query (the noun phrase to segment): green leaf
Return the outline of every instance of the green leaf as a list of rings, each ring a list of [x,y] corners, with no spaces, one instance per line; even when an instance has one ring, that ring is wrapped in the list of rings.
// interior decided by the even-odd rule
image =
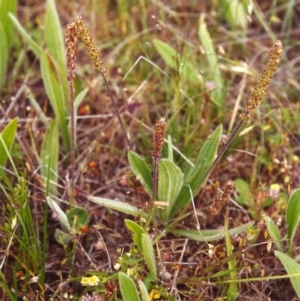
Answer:
[[[46,200],[49,206],[57,215],[64,232],[71,233],[71,227],[68,219],[67,216],[55,201],[49,196],[48,197],[47,195]]]
[[[70,234],[60,230],[61,229],[55,229],[54,237],[57,242],[63,245],[65,245],[69,243],[69,242],[73,240],[74,236]]]
[[[152,242],[148,234],[144,233],[142,235],[142,247],[143,253],[145,260],[147,266],[152,276],[156,279],[157,277],[157,271],[155,259],[154,251]]]
[[[270,217],[266,216],[265,219],[266,226],[269,234],[276,246],[278,250],[282,252],[283,251],[283,247],[282,245],[280,233],[279,229]]]
[[[7,151],[10,152],[12,145],[14,141],[16,131],[18,122],[18,118],[14,118],[9,122],[3,130],[1,134],[0,134],[2,138],[0,141],[0,167],[5,167],[9,154]],[[2,144],[5,143],[5,146]]]
[[[232,281],[228,286],[226,294],[229,301],[233,301],[236,300],[239,295],[237,284],[236,279],[237,281],[237,270],[236,261],[233,257],[233,259],[228,261],[228,268],[231,272],[230,273],[230,280]],[[228,257],[232,256],[233,252],[233,247],[231,242],[230,235],[228,229],[228,219],[225,219],[225,221],[224,230],[225,234],[226,252]]]
[[[223,14],[231,28],[236,30],[236,27],[240,27],[241,29],[246,30],[247,22],[248,22],[247,18],[248,12],[248,5],[250,5],[250,1],[248,0],[232,0],[228,1],[220,0],[218,2],[221,8],[222,8]]]
[[[140,301],[140,300],[136,286],[132,279],[129,276],[122,272],[120,272],[118,273],[120,288],[123,299],[123,301]]]
[[[138,280],[138,285],[140,290],[142,301],[151,301],[149,297],[149,294],[147,288],[143,282],[139,279]]]
[[[49,180],[49,193],[54,196],[57,196],[58,178],[58,170],[59,148],[59,136],[57,122],[55,119],[50,124],[46,132],[41,148],[41,174],[45,180],[45,184],[47,182],[46,179]]]
[[[44,26],[44,30],[46,45],[50,52],[55,62],[59,67],[60,76],[62,80],[61,84],[64,86],[64,90],[67,96],[67,72],[66,57],[64,37],[62,30],[62,28],[57,11],[55,3],[55,0],[47,0],[46,4],[45,21]],[[66,99],[61,99],[62,101]],[[67,105],[67,102],[64,104]]]
[[[37,115],[48,129],[49,124],[48,120],[40,105],[35,98],[29,87],[26,85],[24,85],[24,89],[26,94],[26,97],[29,99],[30,103],[33,107]]]
[[[102,198],[100,197],[88,196],[87,198],[91,201],[99,205],[101,205],[107,208],[108,208],[122,212],[129,215],[138,216],[143,213],[136,207],[131,205],[130,205],[122,201],[113,200],[109,199]]]
[[[244,180],[239,178],[235,180],[236,191],[237,191],[239,195],[237,199],[237,202],[242,205],[249,206],[249,207],[253,206],[253,198],[250,191],[249,184]]]
[[[17,19],[13,14],[9,13],[9,16],[15,27],[23,39],[28,45],[34,53],[38,59],[42,54],[43,50],[42,49],[30,36],[22,26]]]
[[[0,22],[0,50],[1,48],[0,55],[0,92],[6,79],[6,74],[8,59],[9,49],[6,34],[2,22]]]
[[[141,253],[143,249],[142,244],[142,234],[145,234],[145,232],[139,225],[132,221],[127,219],[125,219],[125,225],[128,230],[131,234],[134,242],[137,246],[139,249]]]
[[[143,159],[136,153],[132,151],[128,151],[128,159],[131,167],[134,173],[148,193],[151,198],[152,196],[152,189],[153,181],[150,169],[149,168]]]
[[[168,44],[158,39],[153,39],[153,43],[156,49],[166,64],[167,65],[172,68],[179,71],[183,76],[183,78],[193,83],[198,84],[200,83],[202,87],[203,79],[201,75],[197,69],[191,62],[187,61],[187,58],[182,58],[176,50]]]
[[[75,207],[77,208],[71,208],[71,209],[67,211],[67,217],[72,229],[78,232],[82,226],[88,225],[89,221],[89,215],[88,211],[84,208],[80,207]]]
[[[212,165],[217,153],[218,148],[222,133],[222,125],[219,125],[211,135],[207,138],[202,147],[196,159],[195,165],[187,174],[185,178],[184,185],[176,200],[174,205],[171,209],[170,217],[173,217],[178,210],[182,210],[187,207],[188,203],[189,205],[191,200],[190,188],[192,191],[193,197],[197,195],[205,184],[207,179],[203,179],[204,176],[209,169]],[[188,184],[190,187],[189,189]]]
[[[223,239],[225,235],[225,230],[223,229],[203,230],[187,229],[189,230],[177,230],[173,231],[175,234],[184,236],[184,237],[197,241],[205,242],[206,241],[214,241],[216,240]],[[232,229],[228,231],[229,235],[232,236],[240,233],[243,232],[252,226],[252,225],[256,222],[252,221],[250,222],[242,225],[236,228]]]
[[[70,136],[67,124],[66,118],[68,110],[66,107],[65,93],[63,88],[61,76],[60,72],[58,72],[59,68],[58,67],[53,60],[50,55],[45,52],[43,52],[41,56],[41,70],[43,82],[52,107],[54,111],[55,115],[58,120],[62,134],[63,140],[67,151],[71,150],[70,149]]]
[[[289,246],[289,250],[291,253],[293,242],[293,240],[298,226],[300,218],[300,189],[297,189],[290,197],[287,205],[286,214],[287,233],[287,237]]]
[[[205,22],[205,14],[201,14],[199,21],[199,27],[198,34],[206,55],[208,62],[210,70],[210,74],[212,75],[212,78],[216,85],[216,89],[211,92],[211,96],[214,101],[219,107],[221,109],[223,109],[225,105],[225,90],[221,71],[219,67],[218,58],[213,45],[211,37],[208,30],[207,31],[207,26]]]
[[[274,251],[275,254],[279,259],[283,265],[285,269],[290,277],[291,282],[296,293],[299,299],[300,297],[300,265],[294,260],[287,255],[281,252],[278,251]]]
[[[14,14],[16,13],[17,1],[15,0],[8,0],[10,1],[4,0],[0,0],[0,19],[4,29],[6,37],[8,47],[10,47],[12,38],[13,36],[12,32],[13,28],[13,25],[9,17],[9,13]],[[1,50],[2,52],[2,47]]]
[[[161,56],[164,61],[168,66],[172,68],[177,69],[179,68],[178,58],[178,54],[176,50],[168,44],[158,39],[153,39],[153,43],[156,49]]]
[[[174,163],[167,159],[160,159],[158,166],[159,171],[158,190],[158,200],[163,201],[168,203],[168,206],[161,211],[161,216],[164,221],[168,221],[170,213],[174,205],[176,199],[178,195],[182,188],[184,176],[180,168],[175,165]]]

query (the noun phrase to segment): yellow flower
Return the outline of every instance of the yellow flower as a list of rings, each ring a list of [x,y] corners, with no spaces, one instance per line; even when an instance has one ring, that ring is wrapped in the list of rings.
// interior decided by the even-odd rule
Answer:
[[[151,301],[160,299],[161,296],[158,290],[152,289],[149,294],[149,297]]]
[[[127,270],[127,274],[128,276],[132,276],[136,273],[135,272],[134,268],[128,268]]]
[[[97,276],[93,275],[95,276],[87,277],[83,277],[81,281],[81,284],[84,286],[94,286],[98,285],[98,284],[100,280]]]

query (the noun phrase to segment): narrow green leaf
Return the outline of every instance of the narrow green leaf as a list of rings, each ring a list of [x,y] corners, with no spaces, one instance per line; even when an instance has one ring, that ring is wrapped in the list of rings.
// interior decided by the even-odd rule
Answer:
[[[299,299],[300,297],[300,266],[295,260],[291,258],[287,255],[281,252],[277,251],[274,251],[275,254],[279,259],[283,265],[285,269],[290,277],[291,282],[296,293]]]
[[[239,295],[237,284],[236,279],[237,281],[237,274],[236,270],[237,270],[236,264],[236,260],[234,258],[228,261],[228,268],[231,272],[230,273],[230,280],[232,281],[228,286],[226,294],[229,301],[234,301]],[[231,257],[233,253],[233,247],[231,242],[230,235],[228,229],[228,219],[225,219],[225,223],[224,227],[225,237],[226,249],[227,257]]]
[[[121,293],[123,298],[123,301],[140,301],[140,300],[136,286],[132,279],[129,276],[122,272],[119,272],[118,277],[119,277],[119,281]]]
[[[153,246],[152,242],[148,234],[144,233],[142,235],[142,247],[143,253],[145,260],[147,266],[152,276],[156,279],[157,277],[157,271],[155,258]]]
[[[216,85],[216,89],[213,90],[211,94],[213,101],[218,105],[220,109],[224,108],[225,104],[225,90],[221,71],[219,67],[217,54],[216,54],[213,43],[205,22],[205,14],[201,14],[199,21],[199,27],[198,34],[206,55],[210,69],[210,73]]]
[[[192,190],[194,196],[198,194],[205,183],[201,183],[201,181],[206,172],[208,171],[217,155],[218,147],[221,139],[223,127],[220,124],[208,138],[207,138],[199,152],[195,163],[195,167],[191,169],[186,178],[185,183],[189,184]]]
[[[203,230],[187,229],[189,230],[177,230],[173,231],[175,234],[184,236],[184,237],[197,241],[214,241],[216,240],[223,239],[225,235],[225,233],[224,229]],[[229,235],[232,236],[240,233],[243,232],[252,226],[256,222],[252,221],[250,222],[242,225],[236,228],[232,229],[228,231]]]
[[[158,166],[159,171],[158,192],[158,201],[168,202],[168,206],[163,210],[161,216],[164,221],[168,221],[170,213],[174,205],[176,199],[178,195],[182,188],[184,176],[180,168],[175,165],[174,163],[167,159],[160,159]]]
[[[12,35],[13,25],[9,17],[9,13],[14,14],[16,13],[17,1],[15,0],[8,0],[10,1],[5,0],[1,0],[0,3],[0,19],[4,29],[6,37],[8,47],[10,47],[12,41],[13,33]],[[2,47],[1,50],[2,52]]]
[[[142,234],[145,234],[145,231],[137,224],[133,221],[126,219],[125,220],[125,225],[128,230],[131,234],[134,242],[137,246],[139,249],[141,253],[143,249],[142,244]]]
[[[60,72],[58,72],[59,67],[55,64],[50,55],[45,52],[43,52],[41,56],[41,70],[43,82],[52,107],[54,111],[55,115],[58,120],[59,124],[62,134],[63,141],[66,147],[66,150],[69,151],[70,149],[70,136],[67,124],[66,118],[68,110],[66,106],[65,95],[61,79]]]
[[[253,206],[253,197],[252,197],[249,185],[246,181],[240,178],[237,178],[235,181],[236,191],[237,191],[239,195],[237,199],[237,202],[242,205],[249,206],[249,207]]]
[[[141,281],[143,280],[138,279],[138,285],[140,290],[141,296],[142,301],[151,301],[149,297],[149,294],[147,288],[143,282]]]
[[[18,122],[18,118],[14,118],[9,122],[3,130],[1,134],[0,134],[2,138],[2,141],[0,141],[0,167],[4,167],[7,161],[8,157],[9,154],[5,150],[10,151],[12,147],[14,140]],[[5,143],[5,146],[2,144]]]
[[[150,169],[149,168],[143,159],[136,153],[132,151],[128,151],[128,159],[131,167],[134,173],[141,183],[149,195],[150,196],[152,197],[152,189],[153,181]]]
[[[155,39],[154,38],[153,43],[156,49],[164,61],[168,66],[172,68],[177,69],[179,68],[178,58],[178,54],[175,49],[168,44],[158,39]]]
[[[191,202],[191,198],[190,189],[192,190],[193,196],[197,195],[205,184],[207,179],[202,179],[206,173],[210,168],[217,154],[217,152],[222,133],[222,125],[219,125],[211,135],[207,138],[202,147],[196,159],[195,165],[187,174],[185,178],[184,185],[177,198],[174,205],[171,209],[170,217],[174,216],[178,210],[182,210],[188,206]]]
[[[140,210],[136,207],[128,204],[124,202],[115,200],[107,199],[99,197],[88,196],[87,198],[91,201],[95,203],[111,209],[116,210],[123,213],[135,216],[139,216],[141,214]]]
[[[203,79],[201,75],[197,69],[192,63],[187,60],[188,56],[184,57],[181,57],[177,51],[172,47],[168,44],[158,39],[153,39],[153,43],[156,49],[161,56],[165,63],[170,67],[176,70],[181,74],[182,74],[183,78],[193,83],[202,85],[203,83]]]
[[[34,53],[38,59],[40,57],[43,51],[42,49],[30,36],[19,22],[15,16],[13,14],[9,13],[9,16],[13,23],[15,27],[23,39],[28,45]]]
[[[60,223],[62,227],[65,232],[70,233],[71,231],[71,227],[68,220],[67,216],[64,212],[54,200],[49,196],[48,197],[47,195],[46,200],[49,206],[57,215],[59,219]]]
[[[232,0],[228,1],[220,0],[218,2],[228,23],[231,28],[236,30],[236,26],[244,30],[246,30],[247,23],[248,7],[250,1],[248,0]]]
[[[0,50],[1,48],[0,55],[0,92],[6,80],[6,74],[8,59],[9,48],[5,30],[4,29],[2,22],[0,22]]]
[[[58,169],[59,147],[59,134],[58,130],[57,121],[53,120],[47,130],[41,147],[41,172],[46,184],[46,179],[50,180],[49,181],[49,193],[54,196],[57,196],[58,178]]]
[[[59,18],[56,7],[55,0],[47,0],[46,4],[45,21],[45,25],[44,23],[46,45],[50,52],[54,60],[59,67],[60,76],[62,80],[62,84],[64,87],[65,92],[67,92],[67,72],[66,57],[64,37],[61,24]]]
[[[266,216],[265,219],[266,226],[269,234],[276,246],[278,250],[282,252],[283,250],[282,241],[281,243],[282,238],[281,238],[279,229],[277,226],[269,216]]]
[[[34,96],[31,91],[27,85],[24,85],[24,91],[25,89],[26,96],[29,100],[31,104],[35,110],[35,111],[46,127],[50,126],[47,118],[40,105],[36,100]]]
[[[86,88],[84,89],[78,93],[78,94],[75,99],[74,103],[74,107],[75,113],[82,102],[87,93],[89,89],[90,88]]]
[[[290,197],[287,205],[286,214],[287,233],[287,237],[289,246],[289,250],[291,251],[293,243],[294,236],[296,232],[299,223],[300,217],[300,189],[297,189]]]

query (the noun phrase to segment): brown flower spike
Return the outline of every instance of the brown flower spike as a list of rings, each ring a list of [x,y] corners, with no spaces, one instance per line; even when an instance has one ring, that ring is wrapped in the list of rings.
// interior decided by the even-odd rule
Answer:
[[[157,192],[158,186],[158,180],[159,176],[158,171],[158,163],[163,146],[165,133],[166,125],[165,118],[163,117],[158,121],[157,121],[155,126],[153,139],[152,150],[151,155],[152,153],[153,163],[153,170],[154,168],[153,175],[153,201],[157,200],[156,199]]]
[[[74,108],[74,86],[73,81],[75,77],[74,71],[75,67],[75,54],[77,37],[78,35],[83,42],[89,55],[91,58],[95,67],[99,70],[103,78],[107,91],[112,102],[119,122],[124,133],[129,149],[131,149],[130,141],[127,135],[125,127],[121,119],[119,111],[105,74],[105,70],[102,62],[99,58],[99,52],[96,47],[93,40],[90,35],[84,22],[79,15],[72,23],[68,25],[66,32],[67,58],[67,64],[68,74],[67,79],[69,83],[70,110],[71,126],[71,163],[72,167],[71,184],[71,202],[73,201],[74,195],[74,189],[75,159],[75,131]]]
[[[272,78],[276,71],[282,56],[283,48],[281,41],[278,40],[271,51],[268,61],[259,80],[257,82],[253,92],[250,99],[247,101],[247,105],[245,110],[240,116],[242,120],[248,120],[252,117],[251,113],[260,103],[264,94],[266,94],[269,85]]]

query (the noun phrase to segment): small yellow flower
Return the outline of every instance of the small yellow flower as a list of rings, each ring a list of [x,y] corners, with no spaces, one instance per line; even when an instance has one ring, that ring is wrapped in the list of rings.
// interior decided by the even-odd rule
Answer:
[[[152,289],[149,294],[149,297],[151,301],[160,299],[161,296],[158,290],[154,289]]]
[[[87,277],[83,277],[81,281],[81,284],[84,286],[95,286],[99,284],[100,279],[96,276],[94,275],[95,276]]]
[[[128,268],[127,271],[127,275],[130,276],[134,276],[135,275],[135,271],[134,268]]]

